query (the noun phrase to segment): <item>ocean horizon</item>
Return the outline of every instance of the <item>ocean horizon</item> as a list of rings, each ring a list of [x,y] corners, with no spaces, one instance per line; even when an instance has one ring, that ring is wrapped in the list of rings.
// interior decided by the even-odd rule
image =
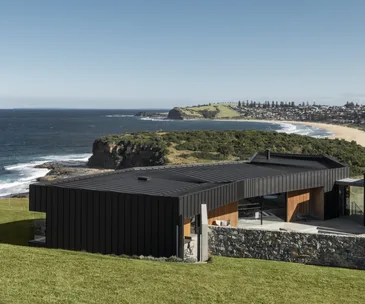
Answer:
[[[167,112],[167,109],[137,109],[133,110],[93,109],[10,109],[0,111],[0,197],[8,196],[13,194],[27,192],[29,184],[48,173],[48,169],[33,168],[37,165],[50,161],[75,162],[85,163],[92,154],[92,145],[95,139],[108,134],[118,134],[128,132],[151,131],[208,130],[259,130],[304,135],[320,138],[333,135],[328,131],[309,126],[286,123],[272,123],[248,121],[171,120],[155,117],[136,117],[135,114],[140,111]]]

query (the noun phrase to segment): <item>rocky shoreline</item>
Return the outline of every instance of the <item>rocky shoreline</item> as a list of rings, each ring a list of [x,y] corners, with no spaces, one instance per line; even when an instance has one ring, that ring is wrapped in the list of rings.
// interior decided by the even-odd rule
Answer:
[[[104,169],[92,168],[88,167],[86,163],[82,164],[79,162],[69,162],[65,163],[59,162],[47,162],[40,165],[35,166],[35,168],[39,168],[46,169],[50,170],[46,175],[37,179],[37,181],[52,181],[58,179],[63,179],[67,178],[80,176],[93,174],[111,171],[113,170],[108,169]]]
[[[88,167],[86,162],[73,161],[61,162],[54,161],[56,162],[46,162],[42,164],[35,166],[34,168],[44,169],[48,169],[49,171],[45,176],[37,178],[36,181],[40,182],[55,181],[53,180],[63,179],[81,176],[96,174],[106,172],[115,171],[111,169],[95,168]],[[27,192],[19,193],[9,195],[5,197],[16,198],[26,198],[29,196]]]

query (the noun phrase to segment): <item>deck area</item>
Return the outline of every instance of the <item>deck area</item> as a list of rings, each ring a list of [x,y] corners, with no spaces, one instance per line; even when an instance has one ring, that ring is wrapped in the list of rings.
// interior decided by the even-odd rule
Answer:
[[[265,211],[263,213],[263,225],[261,225],[261,220],[253,218],[240,218],[238,221],[238,227],[248,229],[260,229],[276,231],[292,231],[306,233],[316,233],[340,235],[358,235],[365,234],[365,228],[362,223],[363,217],[362,215],[357,215],[345,216],[325,221],[313,219],[308,219],[308,221],[292,222],[286,222],[282,219],[269,212]]]

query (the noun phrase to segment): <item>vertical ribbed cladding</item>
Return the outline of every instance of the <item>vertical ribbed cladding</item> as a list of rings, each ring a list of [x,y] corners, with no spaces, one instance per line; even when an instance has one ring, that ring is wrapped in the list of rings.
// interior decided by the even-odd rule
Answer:
[[[238,182],[238,199],[251,198],[253,197],[299,190],[320,187],[324,187],[325,192],[331,191],[334,185],[337,180],[349,177],[349,168],[345,167],[346,168],[341,168],[322,170],[303,172],[292,174],[265,177],[261,178],[248,179]]]
[[[82,207],[81,194],[81,190],[77,189],[75,189],[75,233],[75,250],[81,250],[82,228],[81,230],[82,225],[81,221]]]
[[[138,208],[137,214],[138,216],[137,241],[138,239],[137,246],[137,252],[142,252],[145,254],[146,251],[144,239],[146,231],[145,228],[145,220],[146,216],[145,212],[145,208],[147,200],[147,197],[142,196],[138,196],[137,204]]]
[[[52,227],[52,222],[53,216],[52,218],[53,209],[52,211],[53,207],[54,204],[52,198],[53,198],[53,194],[52,193],[53,189],[54,188],[50,187],[47,192],[47,202],[46,225],[46,246],[48,247],[52,247],[53,242]],[[30,195],[31,193],[31,187],[30,189]]]
[[[124,252],[125,254],[125,240],[126,242],[125,233],[125,221],[124,217],[126,216],[125,194],[117,194],[116,203],[116,208],[117,210],[115,226],[117,227],[116,237],[117,249],[117,254],[121,254]]]
[[[54,248],[84,250],[88,252],[136,255],[153,255],[157,257],[167,257],[178,254],[176,230],[179,223],[179,213],[178,198],[170,197],[159,197],[143,195],[120,194],[108,192],[100,192],[85,190],[50,187],[46,197],[53,199],[47,199],[47,246]]]
[[[29,211],[36,211],[36,202],[35,187],[37,187],[37,185],[31,184],[29,187]]]
[[[48,187],[44,185],[35,184],[31,184],[29,187],[29,211],[44,212],[46,212],[47,208],[47,189]]]
[[[113,253],[117,254],[118,250],[118,237],[119,233],[118,216],[118,198],[119,194],[115,193],[111,193],[111,253]]]
[[[189,194],[180,197],[180,206],[179,210],[184,219],[193,216],[200,214],[201,204],[207,204],[207,211],[212,210],[230,203],[237,201],[238,193],[237,195],[238,183],[236,182],[222,185],[209,189]]]
[[[63,189],[64,194],[64,198],[63,203],[64,201],[63,216],[64,221],[63,232],[63,246],[62,248],[66,249],[70,249],[70,201],[70,190],[68,189]]]
[[[112,231],[117,229],[111,225],[113,224],[112,220],[112,198],[114,194],[115,193],[108,192],[106,193],[105,204],[106,211],[105,216],[106,216],[105,225],[105,230],[106,238],[105,236],[106,244],[105,253],[107,254],[111,254],[112,252]]]
[[[69,206],[69,210],[70,224],[69,233],[70,237],[69,244],[70,248],[68,249],[75,250],[76,248],[75,242],[76,240],[76,214],[76,193],[74,189],[70,189],[69,196],[70,203]]]
[[[90,203],[90,208],[89,208],[91,212],[90,221],[92,226],[90,232],[93,236],[93,252],[99,253],[101,252],[100,245],[100,232],[99,234],[100,228],[100,194],[102,194],[98,192],[94,192],[92,196],[92,200],[88,202]]]

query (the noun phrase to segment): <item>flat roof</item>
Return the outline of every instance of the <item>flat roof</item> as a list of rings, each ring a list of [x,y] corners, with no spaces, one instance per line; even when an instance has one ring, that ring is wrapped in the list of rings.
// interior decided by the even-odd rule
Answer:
[[[178,197],[187,194],[216,187],[225,184],[237,182],[243,180],[313,171],[346,167],[337,161],[325,156],[313,156],[295,155],[271,153],[269,160],[265,153],[256,153],[249,162],[228,162],[205,164],[181,165],[130,168],[109,173],[85,176],[50,182],[43,182],[38,184],[56,186],[56,187],[102,191],[108,191],[120,193],[141,194],[174,197]],[[147,180],[139,179],[141,176],[148,177]]]
[[[360,187],[364,187],[364,179],[356,179],[350,178],[346,178],[336,181],[337,186],[338,185],[347,186]]]

